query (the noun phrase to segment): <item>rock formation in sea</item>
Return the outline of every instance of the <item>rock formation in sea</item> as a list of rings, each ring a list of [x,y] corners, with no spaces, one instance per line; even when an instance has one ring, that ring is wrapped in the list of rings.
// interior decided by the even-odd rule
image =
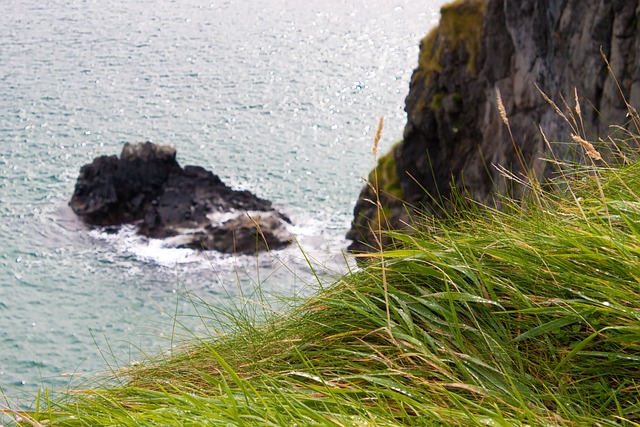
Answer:
[[[585,158],[581,148],[572,142],[571,133],[577,134],[591,141],[605,140],[613,130],[610,125],[626,125],[629,121],[627,104],[636,105],[640,102],[640,0],[458,0],[442,8],[440,24],[421,41],[418,67],[414,71],[405,105],[407,120],[402,141],[380,160],[376,170],[383,220],[379,219],[375,193],[369,185],[364,187],[355,208],[352,227],[347,236],[353,241],[350,250],[363,253],[379,246],[371,230],[405,227],[416,213],[438,216],[450,209],[452,193],[485,204],[495,204],[495,194],[522,195],[523,188],[513,181],[505,179],[499,169],[503,168],[521,176],[523,169],[532,170],[538,177],[550,178],[555,170],[544,158],[550,156],[550,145],[555,159],[577,161]],[[499,90],[511,129],[503,123],[497,100]],[[563,110],[567,123],[539,92],[543,92]],[[580,103],[581,118],[576,117],[576,92]],[[606,155],[607,147],[604,143],[596,146]],[[603,56],[607,57],[611,67],[609,71]],[[564,99],[573,112],[567,111]],[[551,144],[545,142],[541,130]]]
[[[176,150],[172,147],[148,143],[125,144],[120,156],[101,156],[81,168],[69,206],[86,224],[108,226],[136,223],[140,234],[151,237],[165,239],[166,246],[216,250],[225,253],[254,254],[259,250],[283,248],[291,243],[293,236],[287,229],[288,218],[273,207],[271,202],[261,199],[247,191],[239,191],[229,188],[213,173],[197,166],[187,166],[183,168],[176,162]]]

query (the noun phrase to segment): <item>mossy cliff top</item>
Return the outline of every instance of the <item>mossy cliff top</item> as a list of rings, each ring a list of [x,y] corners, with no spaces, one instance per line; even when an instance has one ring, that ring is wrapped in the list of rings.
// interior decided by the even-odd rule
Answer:
[[[482,28],[486,11],[486,0],[458,0],[442,7],[440,23],[427,36],[422,38],[418,68],[411,79],[413,83],[419,79],[425,80],[426,85],[430,84],[433,73],[441,73],[445,65],[442,60],[449,57],[444,54],[450,51],[456,52],[463,57],[467,57],[466,64],[469,74],[475,74],[477,70],[477,59],[481,41]]]
[[[376,189],[376,191],[401,200],[403,199],[402,189],[399,183],[395,158],[397,148],[401,142],[401,141],[393,146],[386,154],[379,158],[376,166],[369,175],[368,180]]]

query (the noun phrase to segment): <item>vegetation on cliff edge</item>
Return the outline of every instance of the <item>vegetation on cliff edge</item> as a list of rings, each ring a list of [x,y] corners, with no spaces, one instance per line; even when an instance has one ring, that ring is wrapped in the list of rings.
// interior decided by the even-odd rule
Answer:
[[[427,87],[430,83],[433,73],[441,73],[443,69],[442,58],[445,52],[449,50],[458,51],[464,51],[467,57],[467,70],[470,75],[475,75],[482,34],[482,28],[486,10],[486,0],[466,0],[448,3],[441,8],[441,16],[439,25],[429,32],[421,41],[419,61],[418,67],[412,78],[414,82],[418,79],[424,80]]]
[[[548,193],[532,182],[529,196],[522,202],[511,201],[506,211],[470,210],[441,222],[426,221],[409,235],[398,233],[393,237],[406,243],[404,249],[379,254],[367,267],[348,275],[311,298],[262,322],[240,319],[233,330],[195,340],[176,355],[155,358],[116,374],[116,385],[74,391],[64,399],[39,396],[35,412],[21,415],[20,425],[88,426],[93,425],[273,425],[380,426],[563,425],[639,425],[640,417],[640,162],[617,167],[576,167],[563,175],[562,192]]]

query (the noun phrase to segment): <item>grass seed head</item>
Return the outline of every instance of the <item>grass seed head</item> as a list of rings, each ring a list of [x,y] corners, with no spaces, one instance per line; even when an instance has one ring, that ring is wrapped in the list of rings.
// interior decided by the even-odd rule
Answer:
[[[498,108],[503,122],[506,126],[509,126],[509,123],[507,114],[501,96],[500,90],[496,88],[496,96]]]
[[[581,137],[575,134],[571,134],[573,141],[581,145],[585,150],[590,157],[595,160],[602,160],[602,157],[592,144]]]
[[[372,153],[374,157],[377,155],[378,147],[379,142],[381,138],[381,135],[384,124],[384,116],[381,116],[379,122],[376,134],[374,140],[373,148],[372,149]]]

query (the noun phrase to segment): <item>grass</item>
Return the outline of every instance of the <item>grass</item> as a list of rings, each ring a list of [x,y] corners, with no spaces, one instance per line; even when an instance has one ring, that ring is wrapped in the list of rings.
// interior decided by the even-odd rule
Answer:
[[[177,352],[154,357],[61,396],[38,395],[32,411],[15,413],[17,426],[155,426],[160,425],[217,426],[640,426],[640,162],[628,161],[634,154],[629,148],[619,166],[607,166],[584,136],[571,137],[585,152],[590,165],[559,165],[558,180],[541,185],[534,176],[516,177],[530,187],[527,195],[520,201],[504,199],[500,210],[475,207],[469,204],[442,220],[426,219],[409,231],[390,233],[402,248],[372,254],[365,266],[342,277],[331,286],[287,308],[272,312],[260,302],[243,304],[237,312],[224,312],[203,303],[201,314],[207,335],[193,338]],[[636,144],[633,134],[619,133],[617,146]],[[574,135],[580,135],[579,120],[575,119]]]
[[[100,384],[53,399],[41,394],[33,412],[20,414],[22,425],[88,426],[93,425],[142,426],[146,425],[317,426],[531,426],[640,425],[640,162],[617,167],[578,167],[565,173],[560,191],[548,192],[535,186],[523,202],[509,201],[504,210],[468,209],[440,222],[427,221],[411,233],[394,233],[394,238],[405,243],[403,249],[380,253],[365,268],[351,273],[311,298],[259,321],[241,315],[232,320],[227,330],[210,329],[210,336],[194,339],[176,354],[152,358],[105,379],[109,385]]]

